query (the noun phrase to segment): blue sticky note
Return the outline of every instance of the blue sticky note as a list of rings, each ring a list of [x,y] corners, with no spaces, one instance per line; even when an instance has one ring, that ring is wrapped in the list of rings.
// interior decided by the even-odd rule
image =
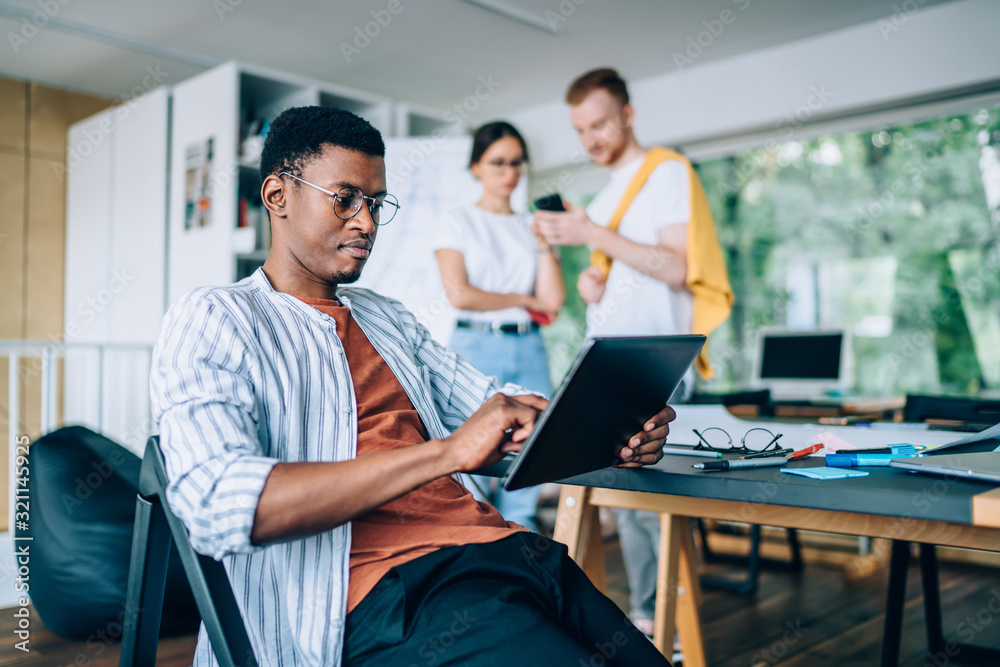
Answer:
[[[830,479],[839,479],[851,477],[862,477],[870,475],[867,471],[860,471],[847,468],[821,467],[810,467],[808,468],[781,468],[782,473],[804,476],[813,479],[827,480]]]

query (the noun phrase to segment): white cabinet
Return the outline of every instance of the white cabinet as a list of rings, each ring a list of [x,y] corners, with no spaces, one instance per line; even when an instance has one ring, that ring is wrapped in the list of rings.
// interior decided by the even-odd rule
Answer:
[[[148,353],[144,348],[154,343],[165,307],[165,290],[169,89],[161,88],[72,125],[68,134],[64,342],[63,423],[88,425],[121,442],[139,446],[149,432]]]
[[[114,343],[138,343],[151,344],[155,341],[165,306],[165,292],[168,136],[165,129],[169,120],[169,90],[159,89],[129,108],[128,114],[119,113],[114,140],[112,218],[113,224],[110,247],[112,261],[107,287],[115,296],[110,312],[110,341]]]
[[[162,88],[79,122],[70,128],[67,185],[65,326],[66,342],[127,343],[154,343],[163,312],[165,295],[167,159],[169,92]]]
[[[64,308],[65,341],[70,342],[105,342],[110,338],[110,312],[106,307],[98,311],[92,302],[106,285],[111,268],[112,204],[112,136],[114,125],[114,110],[108,110],[74,124],[68,132],[69,151],[67,177],[66,252]]]

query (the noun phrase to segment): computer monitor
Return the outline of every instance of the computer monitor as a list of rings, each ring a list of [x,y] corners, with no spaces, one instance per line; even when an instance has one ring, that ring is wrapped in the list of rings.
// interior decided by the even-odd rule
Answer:
[[[760,331],[755,354],[751,384],[755,388],[767,388],[775,398],[806,399],[847,392],[851,387],[850,336],[846,330],[813,330],[807,331],[771,328],[766,328]]]

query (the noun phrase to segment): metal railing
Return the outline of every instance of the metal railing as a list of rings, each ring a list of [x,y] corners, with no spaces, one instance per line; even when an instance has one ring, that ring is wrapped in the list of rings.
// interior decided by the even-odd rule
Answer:
[[[143,353],[144,367],[140,372],[148,377],[152,346],[147,344],[62,342],[31,340],[0,340],[0,357],[9,359],[8,376],[8,401],[7,405],[9,438],[8,476],[11,493],[15,491],[16,444],[20,435],[22,401],[27,400],[21,393],[25,388],[21,372],[22,362],[30,360],[37,364],[37,374],[41,381],[40,412],[40,433],[44,434],[55,430],[65,423],[58,410],[60,390],[65,390],[66,379],[64,370],[63,387],[59,383],[58,366],[59,359],[67,360],[67,355],[77,352],[85,353],[90,351],[96,358],[94,377],[84,377],[83,382],[96,398],[96,409],[91,411],[85,420],[99,432],[105,432],[106,396],[106,361],[116,353]],[[8,525],[13,526],[15,504],[11,501],[9,509]]]

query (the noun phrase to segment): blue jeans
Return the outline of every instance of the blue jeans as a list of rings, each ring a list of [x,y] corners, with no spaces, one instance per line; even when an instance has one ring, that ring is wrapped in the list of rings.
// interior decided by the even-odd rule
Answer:
[[[513,383],[547,396],[551,394],[551,383],[547,358],[542,337],[537,331],[522,335],[499,334],[456,328],[450,342],[450,346],[482,373],[499,378],[502,383]],[[535,516],[540,486],[514,491],[500,489],[496,478],[476,475],[463,475],[463,480],[477,500],[491,504],[508,520],[521,525],[533,531],[537,531]]]
[[[660,515],[654,512],[615,508],[614,512],[630,595],[630,617],[634,620],[654,620],[660,533]]]

